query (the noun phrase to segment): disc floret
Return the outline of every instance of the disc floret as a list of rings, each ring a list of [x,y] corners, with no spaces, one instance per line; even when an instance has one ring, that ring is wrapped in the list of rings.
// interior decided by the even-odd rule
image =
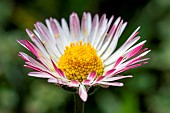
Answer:
[[[58,66],[65,74],[67,78],[67,79],[72,80],[79,80],[77,81],[81,82],[86,79],[89,73],[93,71],[95,71],[97,74],[97,76],[101,76],[103,73],[103,65],[102,61],[98,56],[95,49],[93,47],[90,43],[86,43],[86,41],[83,45],[82,41],[75,43],[71,43],[70,46],[66,46],[65,48],[66,48],[63,55],[60,58],[58,62]]]

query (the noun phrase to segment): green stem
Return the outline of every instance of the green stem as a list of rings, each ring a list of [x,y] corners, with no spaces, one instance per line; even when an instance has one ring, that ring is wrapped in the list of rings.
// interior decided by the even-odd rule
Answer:
[[[75,109],[75,113],[84,113],[84,106],[85,104],[81,99],[77,93],[74,93],[74,99]]]

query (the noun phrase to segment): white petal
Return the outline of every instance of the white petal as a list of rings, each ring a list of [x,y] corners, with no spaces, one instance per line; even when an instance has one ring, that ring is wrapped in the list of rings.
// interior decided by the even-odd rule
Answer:
[[[31,65],[40,69],[43,70],[47,71],[48,70],[47,67],[46,67],[40,63],[38,62],[34,59],[25,53],[21,52],[19,52],[19,56],[23,58],[23,59],[27,61],[26,63],[29,65]]]
[[[53,83],[59,85],[68,85],[68,81],[62,81],[61,79],[53,78],[49,78],[48,81],[49,83]]]
[[[45,58],[50,60],[50,58],[47,52],[44,47],[40,41],[36,36],[36,35],[32,33],[29,29],[26,29],[26,31],[29,36],[34,43],[40,51],[39,50],[40,53],[39,54],[43,55]]]
[[[125,43],[127,43],[135,37],[136,37],[137,33],[138,35],[138,30],[140,29],[140,25],[131,35],[127,40]]]
[[[142,44],[146,43],[146,40],[145,40],[141,42],[132,47],[128,50],[124,53],[126,54],[138,46],[142,45]]]
[[[117,86],[123,86],[125,84],[118,82],[101,82],[97,84],[101,85],[100,84],[104,85]]]
[[[107,29],[107,23],[108,19],[106,18],[106,14],[103,14],[103,15],[100,20],[99,22],[99,26],[96,37],[95,38],[95,39],[92,44],[95,49],[99,43],[99,42],[101,39],[102,37],[103,39],[103,35],[104,36]]]
[[[41,78],[54,78],[52,76],[46,73],[42,72],[29,72],[28,75],[31,76]]]
[[[114,81],[119,80],[125,78],[130,78],[134,76],[129,75],[127,76],[122,76],[112,77],[108,77],[103,80],[104,81]]]
[[[93,46],[93,41],[95,41],[95,37],[96,37],[99,24],[99,16],[96,14],[94,17],[92,24],[92,26],[90,34],[88,38],[88,42],[90,42]]]
[[[91,25],[92,21],[91,14],[90,13],[86,13],[84,12],[82,17],[81,26],[81,32],[82,40],[83,42],[87,42],[87,39],[90,33],[92,24]]]
[[[45,21],[49,31],[51,36],[50,39],[51,37],[52,42],[55,42],[55,35],[54,37],[53,32],[51,26],[50,21],[51,20],[47,19]]]
[[[96,72],[94,71],[93,71],[88,75],[87,79],[90,79],[88,80],[93,81],[94,80],[96,76]]]
[[[70,86],[68,87],[78,87],[80,83],[78,82],[80,81],[75,80],[71,80],[68,85]]]
[[[88,100],[87,99],[88,95],[85,87],[83,86],[85,85],[80,85],[79,90],[79,95],[80,97],[84,102]]]
[[[113,39],[107,49],[106,49],[101,57],[103,59],[107,59],[113,52],[116,48],[118,40],[120,37],[122,33],[125,28],[127,23],[121,24],[123,23],[120,23],[114,36]]]
[[[121,19],[120,17],[116,19],[116,20],[112,26],[111,29],[110,29],[110,26],[113,19],[113,17],[112,16],[107,25],[107,29],[106,29],[105,35],[102,37],[102,39],[98,45],[97,48],[98,51],[101,50],[103,48],[103,46],[105,43],[108,43],[109,44],[112,39],[110,36],[111,34],[113,35],[112,32],[115,33],[115,31],[116,29],[113,28],[117,28],[118,25],[118,26]],[[108,36],[106,37],[106,35],[109,33],[110,34],[109,37]],[[110,31],[108,32],[108,30]],[[111,39],[109,39],[110,37]],[[109,29],[110,29],[110,30]],[[111,29],[112,29],[112,30]]]
[[[49,78],[48,81],[49,83],[53,83],[58,84],[59,82],[57,79],[53,78]]]
[[[69,23],[70,21],[70,33],[73,39],[72,40],[77,42],[78,41],[80,40],[80,24],[79,19],[77,13],[75,13],[73,12],[70,16],[69,20],[70,19]]]
[[[140,37],[137,37],[135,38],[128,43],[129,44],[124,44],[115,52],[107,59],[104,61],[104,63],[106,66],[110,64],[115,62],[120,56],[124,55],[125,51],[128,49],[140,39]]]

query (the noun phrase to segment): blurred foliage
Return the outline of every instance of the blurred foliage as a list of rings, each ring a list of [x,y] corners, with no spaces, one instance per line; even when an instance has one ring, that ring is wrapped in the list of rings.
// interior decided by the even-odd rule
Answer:
[[[116,17],[120,16],[128,22],[128,25],[121,39],[119,44],[122,44],[126,39],[139,25],[141,26],[140,33],[142,40],[147,40],[146,47],[150,48],[153,51],[148,55],[151,59],[147,65],[128,71],[122,74],[133,74],[135,78],[123,80],[125,86],[121,88],[117,87],[111,87],[107,89],[99,89],[94,95],[90,96],[86,104],[85,112],[88,113],[170,113],[170,59],[170,0],[92,0],[38,0],[31,0],[27,1],[21,0],[0,0],[0,113],[68,113],[73,113],[73,96],[60,88],[58,88],[53,84],[49,84],[43,79],[38,79],[30,77],[27,77],[27,73],[31,70],[26,69],[22,66],[24,63],[17,55],[19,51],[24,51],[28,52],[15,41],[18,39],[22,39],[26,38],[29,39],[25,32],[25,28],[33,29],[33,24],[37,21],[43,21],[47,18],[54,17],[60,20],[62,17],[68,19],[71,12],[75,11],[81,16],[83,11],[89,11],[93,15],[98,12],[100,16],[105,12],[109,18],[113,13]]]

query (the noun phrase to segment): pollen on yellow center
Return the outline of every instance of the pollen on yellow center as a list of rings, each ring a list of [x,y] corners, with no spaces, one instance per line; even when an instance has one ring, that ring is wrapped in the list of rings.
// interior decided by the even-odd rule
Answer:
[[[58,66],[65,74],[67,78],[67,79],[72,80],[77,80],[81,82],[85,79],[86,79],[90,72],[95,71],[97,74],[97,76],[101,76],[103,73],[103,65],[102,61],[98,56],[95,49],[94,49],[90,43],[84,43],[83,45],[82,41],[75,43],[71,43],[70,46],[66,46],[65,48],[66,48],[63,55],[60,58],[57,64],[58,64]]]

